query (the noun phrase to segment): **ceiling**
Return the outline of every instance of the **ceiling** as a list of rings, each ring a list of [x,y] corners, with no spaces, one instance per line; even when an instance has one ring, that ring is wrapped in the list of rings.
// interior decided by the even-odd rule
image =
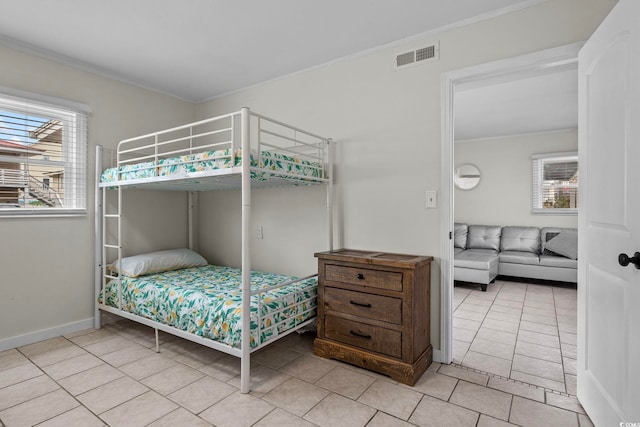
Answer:
[[[189,101],[198,102],[302,70],[307,69],[416,35],[539,3],[544,0],[382,0],[188,0],[3,0],[0,16],[0,43]]]
[[[455,142],[537,133],[576,129],[578,125],[578,77],[577,62],[569,64],[540,70],[515,73],[487,80],[482,80],[460,86],[454,97],[455,117]]]

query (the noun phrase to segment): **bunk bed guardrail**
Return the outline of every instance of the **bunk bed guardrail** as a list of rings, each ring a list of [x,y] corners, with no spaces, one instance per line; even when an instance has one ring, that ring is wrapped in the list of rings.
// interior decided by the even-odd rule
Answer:
[[[328,139],[263,115],[247,111],[251,134],[249,148],[244,150],[242,146],[242,132],[243,120],[241,111],[231,113],[124,140],[117,145],[116,163],[112,169],[110,179],[102,186],[127,180],[132,184],[146,182],[161,176],[182,175],[189,177],[237,173],[247,152],[253,177],[265,177],[264,182],[275,178],[303,183],[327,182],[328,176]],[[288,185],[281,182],[274,180],[275,185]]]

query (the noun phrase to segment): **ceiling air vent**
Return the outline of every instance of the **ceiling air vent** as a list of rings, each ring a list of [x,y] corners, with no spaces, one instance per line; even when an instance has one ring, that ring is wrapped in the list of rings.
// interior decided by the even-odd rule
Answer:
[[[437,61],[439,58],[439,43],[435,42],[427,46],[406,52],[401,53],[396,56],[395,63],[395,69],[403,69],[412,66],[427,62]]]

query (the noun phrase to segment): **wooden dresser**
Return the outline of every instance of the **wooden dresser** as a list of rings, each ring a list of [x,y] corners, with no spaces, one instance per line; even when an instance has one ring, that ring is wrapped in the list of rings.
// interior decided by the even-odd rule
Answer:
[[[314,353],[319,356],[339,360],[390,376],[394,380],[413,386],[432,361],[432,348],[430,344],[430,268],[432,257],[342,249],[314,254],[318,259],[318,332],[314,344]]]

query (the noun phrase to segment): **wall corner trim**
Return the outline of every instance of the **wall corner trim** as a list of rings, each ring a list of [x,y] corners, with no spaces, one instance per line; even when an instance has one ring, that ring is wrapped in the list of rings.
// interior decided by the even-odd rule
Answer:
[[[443,363],[448,364],[448,362],[444,362],[442,359],[442,355],[441,350],[433,348],[433,354],[432,358],[434,362]]]

